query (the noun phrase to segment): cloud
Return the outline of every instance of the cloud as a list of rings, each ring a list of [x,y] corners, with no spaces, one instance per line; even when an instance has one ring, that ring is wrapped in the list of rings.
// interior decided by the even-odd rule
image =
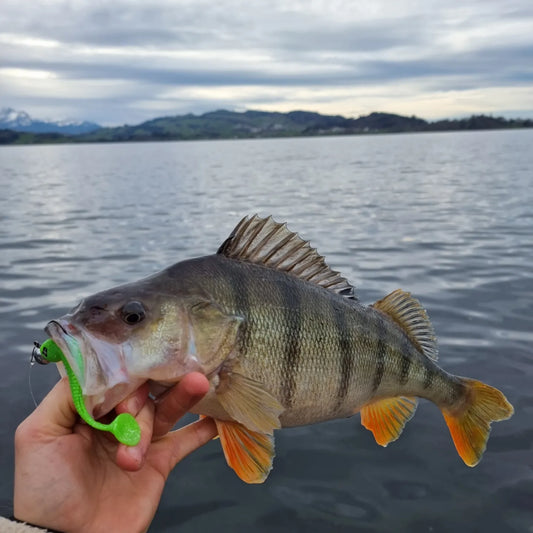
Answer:
[[[458,2],[384,0],[367,4],[345,0],[315,1],[253,1],[246,3],[228,0],[215,3],[203,0],[187,1],[54,1],[35,0],[29,12],[19,1],[3,0],[0,21],[3,75],[0,84],[5,104],[32,112],[46,110],[48,116],[67,110],[76,117],[114,123],[152,118],[153,113],[202,112],[217,104],[232,108],[260,108],[290,105],[325,112],[356,114],[368,111],[369,102],[380,102],[381,110],[417,114],[430,118],[466,112],[460,94],[478,94],[488,111],[505,112],[505,100],[500,95],[511,88],[519,98],[508,109],[523,110],[524,116],[533,114],[533,96],[522,89],[533,86],[533,5],[527,0]],[[422,114],[416,100],[426,102]],[[433,106],[429,105],[432,95],[436,95]]]

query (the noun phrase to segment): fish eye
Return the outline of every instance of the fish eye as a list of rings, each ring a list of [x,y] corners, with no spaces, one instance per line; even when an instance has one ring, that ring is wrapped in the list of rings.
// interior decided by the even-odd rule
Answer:
[[[132,325],[138,324],[140,322],[145,318],[146,314],[144,307],[142,303],[138,301],[130,301],[123,306],[121,310],[122,318],[127,324]]]

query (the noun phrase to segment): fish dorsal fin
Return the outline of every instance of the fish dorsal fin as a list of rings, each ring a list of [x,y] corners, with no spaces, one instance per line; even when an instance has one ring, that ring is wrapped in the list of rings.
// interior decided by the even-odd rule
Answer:
[[[259,264],[294,275],[301,279],[333,291],[348,298],[355,299],[355,294],[353,286],[337,272],[330,269],[321,255],[296,233],[290,231],[285,224],[275,222],[272,217],[264,218],[255,215],[242,219],[219,249],[217,253],[233,259]]]
[[[431,359],[437,360],[438,354],[437,343],[435,333],[433,327],[425,310],[417,299],[413,298],[410,293],[398,289],[371,306],[385,314],[397,324],[399,325],[409,338],[422,353]]]

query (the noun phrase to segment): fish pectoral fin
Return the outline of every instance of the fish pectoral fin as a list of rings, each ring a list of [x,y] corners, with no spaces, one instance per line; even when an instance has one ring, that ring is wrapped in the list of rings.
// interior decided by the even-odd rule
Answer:
[[[274,456],[274,436],[255,432],[236,422],[215,420],[223,450],[227,463],[236,473],[240,479],[249,484],[263,483],[271,470]]]
[[[398,439],[404,427],[405,423],[411,419],[417,407],[417,399],[405,397],[395,397],[391,398],[385,398],[366,405],[361,410],[361,422],[364,427],[372,432],[377,443],[382,446],[386,446],[390,443]]]
[[[273,430],[281,427],[279,418],[284,409],[278,400],[263,388],[260,383],[237,372],[221,373],[220,380],[216,393],[218,401],[231,417],[253,431],[273,435]]]

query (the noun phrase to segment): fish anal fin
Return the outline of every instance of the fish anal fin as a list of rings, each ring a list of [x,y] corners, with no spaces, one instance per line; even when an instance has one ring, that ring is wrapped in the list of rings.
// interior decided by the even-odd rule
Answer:
[[[466,388],[465,396],[459,408],[442,409],[442,412],[449,429],[458,454],[468,466],[472,467],[477,465],[482,458],[490,432],[490,424],[495,421],[500,421],[510,418],[514,412],[513,407],[499,390],[495,388],[478,381],[466,378],[461,378]]]
[[[361,422],[364,427],[372,432],[377,443],[382,446],[386,446],[390,443],[398,439],[403,429],[406,422],[412,418],[417,406],[417,399],[405,397],[394,397],[392,398],[384,398],[366,405],[360,410],[361,416]]]
[[[236,473],[241,480],[250,484],[256,484],[263,483],[271,470],[274,456],[274,437],[250,430],[236,422],[215,420],[221,443],[227,463]]]
[[[371,306],[383,313],[400,327],[417,348],[425,355],[431,359],[437,360],[438,354],[437,343],[434,329],[425,310],[417,299],[411,296],[411,294],[400,289],[397,289]]]
[[[216,390],[217,398],[220,404],[231,417],[251,430],[272,435],[273,430],[281,427],[279,418],[284,409],[276,398],[263,388],[262,384],[241,374],[237,371],[232,370],[228,372],[221,371],[220,376],[220,382]]]
[[[216,253],[230,258],[257,264],[288,273],[306,281],[313,283],[352,300],[356,299],[353,286],[337,272],[332,270],[321,255],[297,234],[289,230],[286,225],[274,221],[272,217],[264,218],[256,215],[242,219]]]

